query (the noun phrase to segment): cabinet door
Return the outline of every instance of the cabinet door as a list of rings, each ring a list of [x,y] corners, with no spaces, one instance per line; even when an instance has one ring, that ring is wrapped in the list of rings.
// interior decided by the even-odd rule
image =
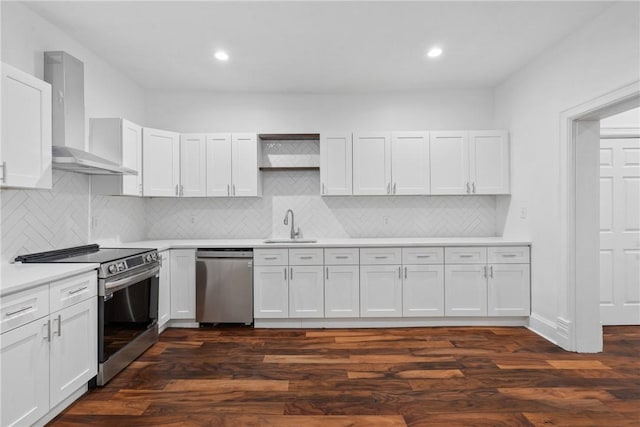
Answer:
[[[429,141],[427,132],[401,132],[403,133],[392,133],[391,152],[392,193],[399,195],[424,195],[429,194],[430,190],[429,179]]]
[[[324,270],[322,266],[296,266],[288,268],[290,272],[289,285],[289,317],[294,318],[320,318],[324,317]]]
[[[170,266],[170,256],[169,251],[164,251],[159,254],[161,265],[159,277],[159,292],[158,315],[158,325],[162,326],[170,320],[171,312],[171,292],[170,285],[171,287]]]
[[[352,195],[352,138],[351,134],[346,133],[337,135],[333,134],[322,134],[320,142],[320,163],[321,185],[321,195]]]
[[[6,64],[2,63],[2,78],[1,82],[2,92],[2,135],[0,151],[0,166],[1,170],[0,183],[2,187],[43,188],[50,189],[52,185],[52,107],[51,88],[50,84],[38,79],[33,76]]]
[[[430,132],[430,156],[431,190],[431,195],[462,194],[469,194],[470,190],[469,173],[469,159],[468,136],[467,132]]]
[[[0,367],[2,380],[0,384],[0,426],[24,426],[31,425],[49,411],[49,366],[48,317],[30,323],[1,335],[0,340]]]
[[[186,197],[202,197],[206,196],[206,147],[204,135],[181,135],[180,140],[180,195]]]
[[[138,175],[122,175],[122,195],[142,196],[142,128],[126,120],[122,120],[122,166],[138,171]]]
[[[530,312],[530,268],[529,264],[490,264],[489,269],[488,292],[488,316],[529,316]]]
[[[469,316],[487,316],[487,290],[486,265],[477,265],[467,264],[455,265],[445,265],[445,315],[454,317]]]
[[[97,298],[91,298],[82,302],[51,314],[50,377],[50,407],[56,406],[89,380],[97,374]]]
[[[232,187],[231,192],[233,196],[244,197],[255,196],[259,196],[258,179],[258,149],[257,134],[232,134]]]
[[[469,143],[471,192],[474,194],[509,194],[510,190],[510,171],[509,148],[508,133],[505,131],[478,131],[469,133]]]
[[[178,196],[178,192],[180,164],[179,158],[180,156],[179,137],[176,133],[147,128],[143,128],[143,192],[145,196]]]
[[[284,266],[256,266],[254,269],[254,318],[287,318],[289,314],[288,279],[288,267]]]
[[[171,251],[170,256],[171,260],[170,265],[170,279],[171,319],[195,319],[195,250],[191,249],[177,249]]]
[[[444,316],[444,265],[405,265],[403,268],[404,272],[403,287],[402,291],[403,299],[403,316],[407,317],[418,316]]]
[[[362,317],[402,317],[402,298],[401,265],[372,265],[370,266],[360,266],[360,273],[361,282],[360,291],[360,304]]]
[[[325,273],[326,271],[324,290],[324,316],[328,318],[342,318],[359,317],[360,313],[360,300],[359,267],[356,265],[339,265],[337,266],[325,266]]]
[[[232,155],[232,151],[231,134],[215,134],[207,135],[206,140],[206,188],[207,196],[214,197],[226,197],[231,196],[231,183],[232,167],[231,163]]]
[[[390,135],[385,133],[379,133],[375,134],[353,134],[353,195],[382,195],[391,194],[391,150]]]

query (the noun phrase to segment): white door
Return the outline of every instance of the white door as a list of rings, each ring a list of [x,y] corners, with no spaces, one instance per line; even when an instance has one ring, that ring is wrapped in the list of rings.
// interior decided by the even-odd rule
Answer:
[[[640,138],[602,139],[600,151],[600,304],[601,322],[606,325],[640,324]]]
[[[0,426],[24,426],[31,425],[49,411],[49,365],[48,316],[5,333],[0,336],[0,370],[1,374],[0,391]]]
[[[444,265],[405,265],[403,268],[403,287],[402,291],[403,301],[403,316],[407,317],[430,316],[444,316]]]
[[[475,131],[469,133],[470,177],[472,194],[509,194],[510,188],[509,182],[510,172],[509,146],[508,135],[506,131]]]
[[[170,266],[170,271],[171,283],[170,288],[171,310],[171,319],[195,319],[195,249],[173,249],[170,254],[171,261]]]
[[[390,135],[385,133],[371,133],[369,134],[353,133],[353,195],[382,195],[391,194],[391,152]]]
[[[322,266],[295,266],[289,268],[289,318],[320,318],[324,317],[324,271]]]
[[[445,265],[445,316],[457,317],[462,316],[487,316],[487,288],[486,265],[481,265],[461,264],[459,265]]]
[[[256,266],[254,269],[254,318],[288,318],[289,297],[288,296],[289,289],[288,284],[288,267],[284,266]]]
[[[449,132],[430,132],[430,157],[431,191],[432,195],[470,194],[469,169],[469,163],[468,132],[463,132],[451,131]]]
[[[98,361],[97,350],[97,298],[91,298],[82,302],[51,314],[51,326],[50,367],[50,406],[54,407],[68,397],[75,391],[97,374],[97,365]]]
[[[31,75],[6,64],[2,62],[2,78],[0,86],[2,87],[2,135],[0,155],[0,186],[5,187],[43,188],[50,189],[52,185],[52,129],[51,125],[52,111],[51,87],[49,83],[40,80]]]
[[[139,175],[123,175],[122,180],[122,195],[142,196],[142,128],[126,120],[122,120],[121,128],[122,134],[122,166],[136,170]]]
[[[488,276],[488,316],[530,316],[530,268],[529,264],[490,264]]]
[[[402,317],[402,289],[401,266],[397,265],[371,265],[369,266],[360,266],[360,273],[361,282],[360,293],[361,317]]]
[[[344,134],[321,134],[320,145],[320,163],[321,185],[321,195],[352,195],[352,138],[351,134],[346,133]]]
[[[206,188],[207,196],[214,197],[227,197],[231,196],[232,158],[232,151],[231,134],[225,133],[219,134],[211,134],[206,136]]]
[[[326,266],[325,287],[324,299],[325,301],[325,317],[332,318],[360,317],[360,292],[359,267],[356,265],[342,265],[338,266]]]
[[[392,194],[403,195],[428,195],[430,190],[429,179],[429,141],[427,132],[403,132],[392,134],[391,153],[392,165],[391,169],[392,177]]]
[[[233,196],[244,197],[259,196],[258,181],[258,147],[257,134],[251,133],[243,134],[232,134],[232,187],[231,192]]]
[[[143,192],[145,196],[179,196],[179,191],[180,153],[179,134],[171,132],[147,128],[143,128]]]
[[[159,277],[159,291],[158,314],[158,325],[162,326],[170,320],[171,310],[171,293],[170,286],[171,282],[170,271],[170,258],[169,251],[164,251],[159,253],[160,261],[161,259],[161,265]]]
[[[206,196],[206,149],[205,136],[201,134],[180,135],[180,196],[189,197],[202,197]]]

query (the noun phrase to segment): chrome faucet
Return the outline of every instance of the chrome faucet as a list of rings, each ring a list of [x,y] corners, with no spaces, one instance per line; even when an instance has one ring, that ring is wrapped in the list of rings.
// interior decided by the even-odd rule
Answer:
[[[291,214],[291,227],[290,238],[293,240],[299,237],[300,233],[299,227],[296,231],[294,225],[294,212],[290,209],[288,209],[285,214],[284,221],[284,225],[288,225],[288,216],[290,212]]]

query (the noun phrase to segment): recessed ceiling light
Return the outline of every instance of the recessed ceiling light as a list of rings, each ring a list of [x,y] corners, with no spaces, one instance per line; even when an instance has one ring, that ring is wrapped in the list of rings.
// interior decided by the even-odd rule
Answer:
[[[442,50],[440,47],[433,47],[428,51],[427,56],[430,58],[435,58],[441,55],[443,51]]]
[[[229,59],[229,55],[224,51],[220,50],[215,52],[214,56],[217,60],[222,61],[226,61]]]

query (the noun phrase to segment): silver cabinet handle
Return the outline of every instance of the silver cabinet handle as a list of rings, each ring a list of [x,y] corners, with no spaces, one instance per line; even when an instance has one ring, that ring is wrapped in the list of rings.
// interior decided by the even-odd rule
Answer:
[[[408,269],[405,265],[404,270],[404,276],[405,280],[407,277],[407,273],[408,275],[407,271]]]
[[[487,278],[487,266],[484,266],[483,269],[484,273],[484,277]]]
[[[71,295],[78,293],[88,288],[89,287],[85,286],[83,287],[82,287],[72,291],[69,291],[68,294]]]
[[[415,257],[420,258],[429,258],[432,256],[428,255],[418,255]]]
[[[231,185],[227,184],[227,194],[229,197],[230,193],[230,186]]]
[[[462,258],[470,258],[474,255],[468,254],[460,254],[459,257]]]
[[[339,259],[348,259],[348,256],[337,256],[334,258]]]
[[[293,280],[293,269],[291,266],[290,271],[290,280]]]
[[[385,259],[389,257],[386,256],[375,256],[375,259]]]
[[[267,257],[264,257],[265,260],[275,260],[278,258],[275,256],[271,256]]]
[[[502,257],[507,258],[511,258],[516,257],[516,254],[502,254]]]
[[[326,280],[329,280],[329,269],[330,268],[326,267]]]
[[[322,194],[325,194],[325,185],[326,184],[322,183],[322,188],[321,190]]]
[[[468,181],[466,184],[466,191],[468,195],[470,192],[470,185]]]
[[[300,256],[300,259],[311,259],[314,257],[310,256]]]
[[[6,161],[3,161],[1,165],[0,164],[0,168],[2,168],[2,176],[0,179],[2,183],[6,183],[7,171],[6,173],[7,168],[6,165]]]
[[[397,187],[397,183],[394,183],[393,186],[393,194],[396,194]]]
[[[287,269],[288,268],[284,267],[284,279],[286,282],[287,278]]]
[[[58,325],[58,329],[57,334],[60,338],[61,334],[61,315],[60,313],[57,317]],[[55,318],[54,321],[55,323]],[[55,335],[55,332],[54,333]]]
[[[22,312],[29,310],[33,308],[33,306],[25,306],[27,307],[23,307],[15,311],[6,313],[5,316],[9,317]]]
[[[489,270],[490,272],[490,277],[493,278],[493,266],[490,266]]]
[[[235,196],[236,194],[236,187],[234,183],[232,186],[232,187],[233,192],[231,193]]]
[[[387,194],[390,194],[390,188],[391,184],[389,183],[388,182],[386,190]]]
[[[46,324],[42,325],[47,327],[47,334],[43,339],[47,340],[49,343],[51,340],[51,323],[50,319],[48,319]]]
[[[178,188],[178,184],[176,184],[175,189],[175,195],[177,196],[179,195]]]
[[[475,194],[476,192],[475,182],[473,182],[472,185],[472,193]]]
[[[180,185],[180,195],[183,196],[184,196],[184,186],[182,185]]]
[[[402,267],[398,267],[398,278],[401,279],[402,277],[402,271],[401,273]]]

